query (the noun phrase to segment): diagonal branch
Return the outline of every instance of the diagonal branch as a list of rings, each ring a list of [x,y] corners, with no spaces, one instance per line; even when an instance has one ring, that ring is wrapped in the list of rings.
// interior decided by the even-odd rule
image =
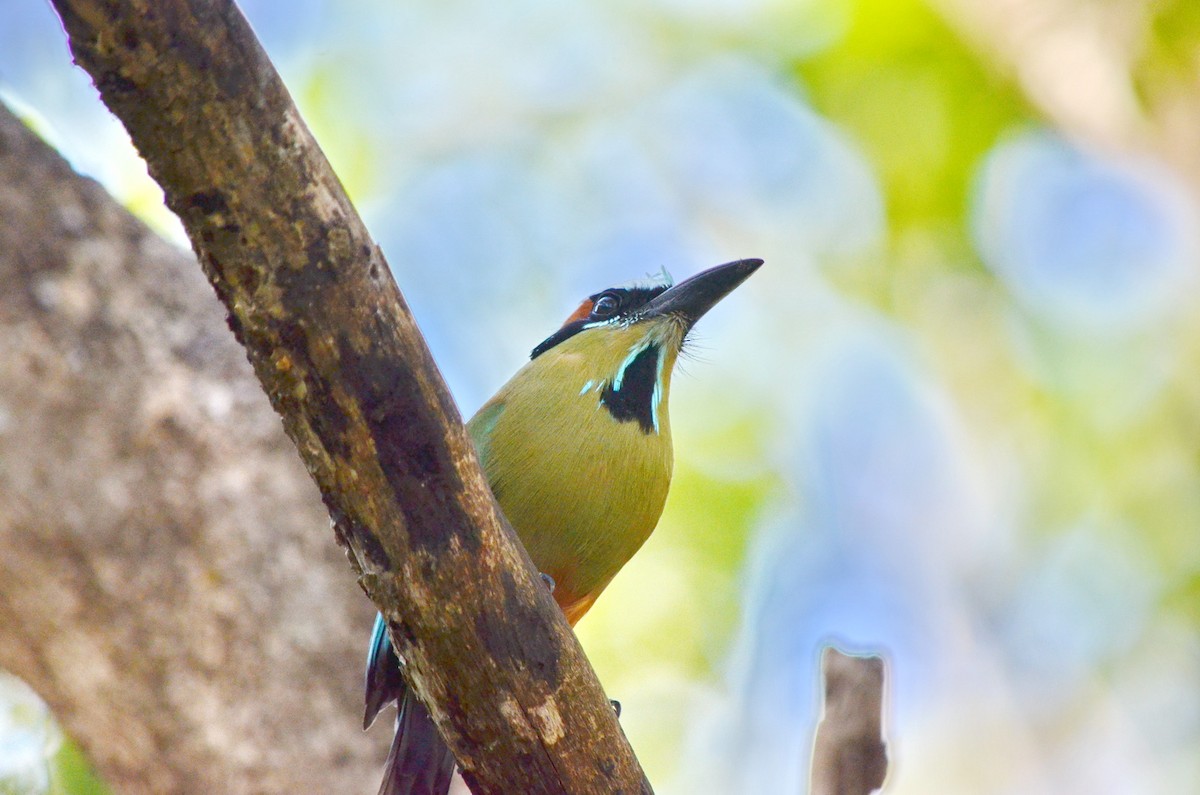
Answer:
[[[387,617],[398,649],[409,663],[409,675],[477,793],[649,792],[647,783],[575,638],[494,503],[456,409],[386,265],[240,12],[231,2],[168,0],[55,0],[77,62],[90,73],[106,104],[121,119],[185,227],[211,283],[228,310],[230,324],[322,495],[364,589]]]

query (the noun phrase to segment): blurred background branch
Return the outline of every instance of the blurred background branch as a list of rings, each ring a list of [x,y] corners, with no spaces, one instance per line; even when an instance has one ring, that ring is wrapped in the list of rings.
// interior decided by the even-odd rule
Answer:
[[[831,646],[822,649],[821,662],[823,696],[821,718],[816,727],[811,762],[809,795],[869,795],[883,786],[887,771],[887,749],[884,741],[882,720],[886,665],[881,657],[848,655]]]
[[[974,0],[934,0],[933,4],[960,33],[1015,81],[1033,106],[1064,133],[1112,152],[1158,156],[1189,181],[1195,197],[1200,200],[1200,98],[1196,88],[1198,62],[1181,37],[1194,22],[1195,10],[1180,2],[1057,0],[1001,0],[993,3]]]

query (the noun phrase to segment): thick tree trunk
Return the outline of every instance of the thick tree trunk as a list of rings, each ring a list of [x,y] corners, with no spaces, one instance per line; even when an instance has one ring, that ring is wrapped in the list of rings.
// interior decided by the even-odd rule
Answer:
[[[360,733],[361,650],[373,611],[347,573],[344,557],[329,540],[329,522],[316,493],[192,258],[162,241],[113,202],[98,185],[78,175],[0,105],[0,584],[0,664],[34,686],[117,792],[365,792],[376,783],[387,733]]]

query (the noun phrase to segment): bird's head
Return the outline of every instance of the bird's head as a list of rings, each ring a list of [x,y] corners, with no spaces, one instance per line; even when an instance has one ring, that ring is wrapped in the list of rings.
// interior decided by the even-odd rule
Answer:
[[[592,393],[618,422],[637,421],[644,433],[659,432],[661,408],[666,398],[671,372],[690,330],[703,315],[760,267],[763,260],[747,259],[724,264],[702,272],[676,285],[667,277],[610,288],[587,297],[557,331],[532,350],[531,360],[552,359],[556,370],[565,367],[580,374],[579,397]]]

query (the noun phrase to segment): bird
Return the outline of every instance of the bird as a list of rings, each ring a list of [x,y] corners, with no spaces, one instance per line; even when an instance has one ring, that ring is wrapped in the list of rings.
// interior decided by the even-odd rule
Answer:
[[[585,298],[556,331],[533,349],[529,360],[466,424],[493,495],[573,628],[617,573],[648,538],[662,514],[672,476],[673,458],[668,403],[672,371],[697,320],[762,266],[761,259],[743,259],[711,268],[674,285],[668,273],[606,289]],[[446,795],[456,763],[425,708],[407,686],[383,616],[377,614],[367,659],[364,728],[368,729],[385,705],[397,701],[396,728],[379,795]]]

